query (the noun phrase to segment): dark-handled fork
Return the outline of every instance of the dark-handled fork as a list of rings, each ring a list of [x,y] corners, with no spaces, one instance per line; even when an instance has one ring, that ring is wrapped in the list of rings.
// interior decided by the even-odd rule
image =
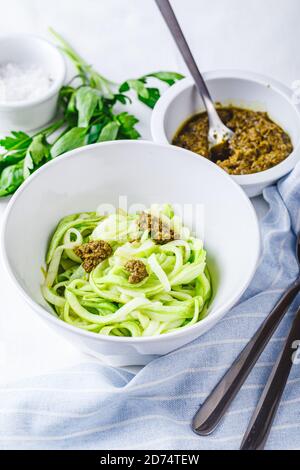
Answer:
[[[217,385],[201,407],[195,416],[192,423],[192,428],[198,435],[208,435],[215,429],[226,412],[253,368],[266,346],[275,331],[283,318],[286,311],[300,290],[300,273],[298,278],[290,287],[277,304],[250,341],[237,358],[221,380]],[[300,233],[297,239],[297,259],[300,269]]]
[[[294,355],[299,345],[300,335],[300,308],[299,308],[283,350],[278,359],[272,371],[261,397],[252,417],[249,424],[241,446],[241,450],[263,450],[267,440],[285,387],[293,364]]]

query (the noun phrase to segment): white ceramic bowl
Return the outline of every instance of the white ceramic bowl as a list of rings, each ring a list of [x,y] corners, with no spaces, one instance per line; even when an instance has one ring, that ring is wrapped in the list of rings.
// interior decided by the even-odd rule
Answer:
[[[249,197],[259,195],[265,187],[270,185],[291,171],[300,159],[300,115],[299,106],[293,103],[291,90],[282,84],[270,78],[250,72],[229,71],[217,71],[205,73],[204,77],[213,98],[217,102],[227,105],[231,104],[260,111],[267,111],[270,117],[284,129],[290,136],[293,142],[294,150],[290,156],[277,166],[263,172],[249,175],[231,176],[245,191]],[[158,143],[170,143],[180,125],[195,113],[204,111],[203,103],[191,79],[184,79],[173,86],[160,98],[152,114],[151,128],[153,140]]]
[[[165,354],[195,339],[215,325],[238,300],[248,285],[255,271],[260,247],[258,222],[252,205],[246,195],[225,172],[207,160],[199,158],[191,152],[171,146],[139,141],[120,141],[93,145],[76,150],[54,160],[35,172],[17,192],[9,203],[4,221],[1,241],[4,263],[15,285],[30,305],[47,323],[84,350],[115,365],[144,364],[156,356]],[[192,327],[159,337],[141,338],[119,338],[102,336],[75,328],[56,318],[42,296],[40,290],[42,279],[40,267],[43,265],[49,237],[58,222],[62,217],[75,212],[94,210],[103,202],[118,206],[119,196],[127,196],[128,204],[143,203],[148,207],[153,203],[191,204],[194,209],[198,203],[203,204],[204,223],[200,227],[209,256],[209,266],[212,274],[215,294],[207,318]]]
[[[38,66],[42,68],[52,80],[51,87],[40,97],[32,100],[8,102],[0,102],[0,131],[21,130],[32,130],[43,126],[52,120],[56,111],[59,91],[64,82],[66,73],[66,67],[64,59],[62,55],[57,48],[47,41],[37,36],[26,34],[13,34],[0,37],[0,65],[11,63],[23,66]]]

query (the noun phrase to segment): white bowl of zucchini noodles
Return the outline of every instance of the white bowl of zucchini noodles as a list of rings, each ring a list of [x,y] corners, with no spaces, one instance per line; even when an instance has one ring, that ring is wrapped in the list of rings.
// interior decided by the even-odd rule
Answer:
[[[168,353],[192,341],[213,327],[238,300],[250,282],[255,271],[260,249],[259,228],[254,210],[248,198],[226,173],[210,162],[180,148],[143,141],[120,141],[97,144],[78,149],[54,160],[40,169],[27,180],[11,200],[6,212],[2,234],[2,247],[4,263],[16,287],[36,312],[52,327],[83,350],[116,366],[145,364],[155,357]]]

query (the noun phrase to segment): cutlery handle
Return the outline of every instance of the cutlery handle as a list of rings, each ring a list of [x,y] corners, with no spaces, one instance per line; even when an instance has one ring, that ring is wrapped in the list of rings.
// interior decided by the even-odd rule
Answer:
[[[263,450],[272,426],[284,390],[293,364],[293,354],[295,351],[295,342],[300,339],[300,307],[299,309],[282,352],[279,357],[272,371],[261,397],[252,417],[249,424],[241,446],[241,450]]]
[[[170,0],[155,0],[156,3],[176,43],[189,70],[203,99],[205,105],[211,113],[215,114],[216,112],[208,89],[195,61],[184,35],[179,24],[169,1]]]
[[[289,306],[296,296],[300,289],[300,278],[298,278],[283,296],[273,309],[249,342],[217,385],[201,407],[195,416],[192,423],[192,427],[195,432],[200,435],[209,435],[217,426],[242,386],[279,324]]]

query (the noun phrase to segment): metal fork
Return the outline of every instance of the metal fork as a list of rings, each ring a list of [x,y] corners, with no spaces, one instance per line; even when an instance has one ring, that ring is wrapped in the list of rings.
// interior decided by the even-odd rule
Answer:
[[[209,125],[208,139],[210,150],[210,159],[215,162],[220,159],[228,158],[225,156],[229,151],[228,141],[234,136],[233,131],[224,125],[217,112],[215,106],[203,77],[200,72],[176,17],[170,4],[169,0],[155,0],[156,3],[174,39],[177,46],[180,51],[185,62],[194,80],[199,93],[202,98],[208,115]]]

